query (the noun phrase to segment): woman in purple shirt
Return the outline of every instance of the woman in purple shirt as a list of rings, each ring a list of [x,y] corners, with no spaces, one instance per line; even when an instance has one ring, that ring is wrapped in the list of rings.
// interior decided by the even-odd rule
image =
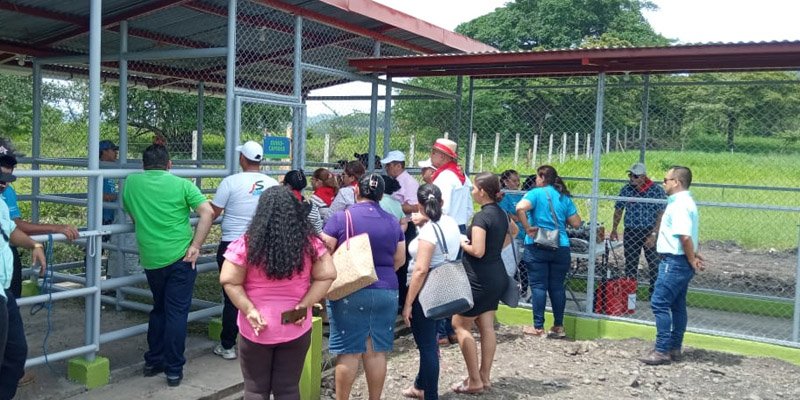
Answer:
[[[386,373],[386,353],[393,349],[394,327],[398,301],[398,282],[395,271],[404,264],[406,252],[403,232],[395,217],[382,210],[378,203],[383,196],[385,183],[379,174],[369,174],[362,177],[355,187],[356,203],[344,211],[338,211],[328,220],[323,230],[322,238],[330,250],[346,240],[345,223],[345,212],[351,213],[354,235],[368,233],[378,282],[336,301],[328,301],[330,324],[329,352],[337,355],[335,371],[336,399],[348,399],[359,367],[359,360],[363,360],[369,392],[369,399],[380,400]]]

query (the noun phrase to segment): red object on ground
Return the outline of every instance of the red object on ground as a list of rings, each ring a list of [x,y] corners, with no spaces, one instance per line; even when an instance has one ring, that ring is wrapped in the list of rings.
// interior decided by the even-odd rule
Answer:
[[[622,277],[602,280],[595,292],[595,307],[594,311],[599,314],[614,315],[633,314],[635,310],[637,283],[636,278],[630,278]]]

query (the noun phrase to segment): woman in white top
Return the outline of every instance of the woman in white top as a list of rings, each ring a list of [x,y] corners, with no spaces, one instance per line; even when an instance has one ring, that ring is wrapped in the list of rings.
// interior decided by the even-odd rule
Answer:
[[[428,220],[419,230],[418,236],[409,245],[409,252],[412,258],[408,270],[408,292],[402,314],[407,326],[410,326],[420,354],[420,362],[418,374],[412,386],[403,392],[403,396],[430,400],[438,400],[439,359],[437,337],[437,321],[426,318],[417,297],[427,277],[429,270],[443,264],[447,260],[452,261],[457,258],[460,242],[460,231],[457,223],[453,218],[442,213],[442,193],[436,185],[426,184],[417,189],[419,213]],[[440,239],[445,242],[448,253],[444,254],[439,245]]]

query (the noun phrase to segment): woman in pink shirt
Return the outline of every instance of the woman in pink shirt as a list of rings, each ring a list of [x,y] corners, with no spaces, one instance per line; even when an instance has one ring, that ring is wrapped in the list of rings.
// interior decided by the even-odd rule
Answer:
[[[306,217],[303,206],[285,186],[275,186],[267,189],[260,198],[256,212],[246,233],[228,246],[220,275],[220,282],[238,311],[239,338],[238,343],[240,363],[244,379],[245,398],[269,398],[272,393],[275,399],[299,399],[299,382],[306,353],[310,343],[311,309],[327,292],[336,275],[331,258]]]

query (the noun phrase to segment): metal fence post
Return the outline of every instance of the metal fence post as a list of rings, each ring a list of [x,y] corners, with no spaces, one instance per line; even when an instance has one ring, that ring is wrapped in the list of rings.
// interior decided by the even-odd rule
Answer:
[[[598,76],[595,121],[595,136],[594,141],[596,144],[593,149],[593,164],[591,201],[590,222],[588,271],[587,274],[586,305],[585,312],[589,313],[593,313],[595,278],[596,254],[597,240],[598,210],[599,206],[598,202],[599,192],[601,146],[597,145],[601,143],[603,126],[605,85],[605,73],[601,72]]]
[[[383,135],[383,157],[387,156],[391,146],[390,140],[392,119],[391,107],[392,101],[392,88],[391,84],[392,80],[391,74],[386,76],[385,95],[384,120]]]
[[[795,294],[793,315],[792,334],[792,341],[796,342],[800,341],[800,225],[798,228],[798,239],[797,262],[795,274]]]
[[[226,80],[225,89],[226,115],[225,166],[231,174],[235,173],[236,164],[235,159],[235,147],[239,144],[233,141],[234,135],[234,113],[236,53],[236,33],[237,11],[237,0],[228,0],[227,36],[226,47],[227,52],[226,59]]]
[[[33,94],[32,137],[32,157],[33,159],[31,169],[36,170],[40,169],[38,160],[41,156],[41,125],[42,107],[43,103],[42,98],[42,66],[38,60],[33,60]],[[40,213],[40,203],[38,199],[40,192],[40,179],[34,176],[31,183],[31,190],[33,197],[31,204],[31,209],[32,221],[35,223],[39,221]]]
[[[467,175],[471,174],[474,168],[473,162],[474,154],[473,132],[474,114],[474,77],[469,77],[469,91],[468,95],[469,111],[469,118],[467,135],[467,139],[466,172]]]
[[[648,134],[649,122],[649,105],[650,83],[650,75],[646,73],[643,77],[643,86],[642,109],[642,120],[640,126],[640,135],[641,139],[640,148],[639,162],[644,164],[645,160],[646,146]]]
[[[91,0],[90,6],[89,65],[89,83],[88,170],[99,170],[100,108],[101,84],[101,60],[102,0]],[[87,252],[86,271],[87,280],[86,287],[95,286],[98,290],[87,299],[85,318],[85,344],[99,347],[101,298],[99,288],[100,282],[101,236],[95,236],[89,239],[90,247],[93,251]],[[88,178],[88,230],[95,230],[100,226],[102,217],[102,175]],[[87,354],[88,361],[93,361],[96,355],[96,350]]]
[[[372,173],[375,169],[376,152],[377,142],[377,130],[378,96],[378,88],[377,74],[375,74],[376,80],[372,81],[371,90],[370,108],[369,131],[368,164],[365,169]],[[373,57],[379,57],[381,52],[381,44],[379,41],[375,41],[373,47]]]

